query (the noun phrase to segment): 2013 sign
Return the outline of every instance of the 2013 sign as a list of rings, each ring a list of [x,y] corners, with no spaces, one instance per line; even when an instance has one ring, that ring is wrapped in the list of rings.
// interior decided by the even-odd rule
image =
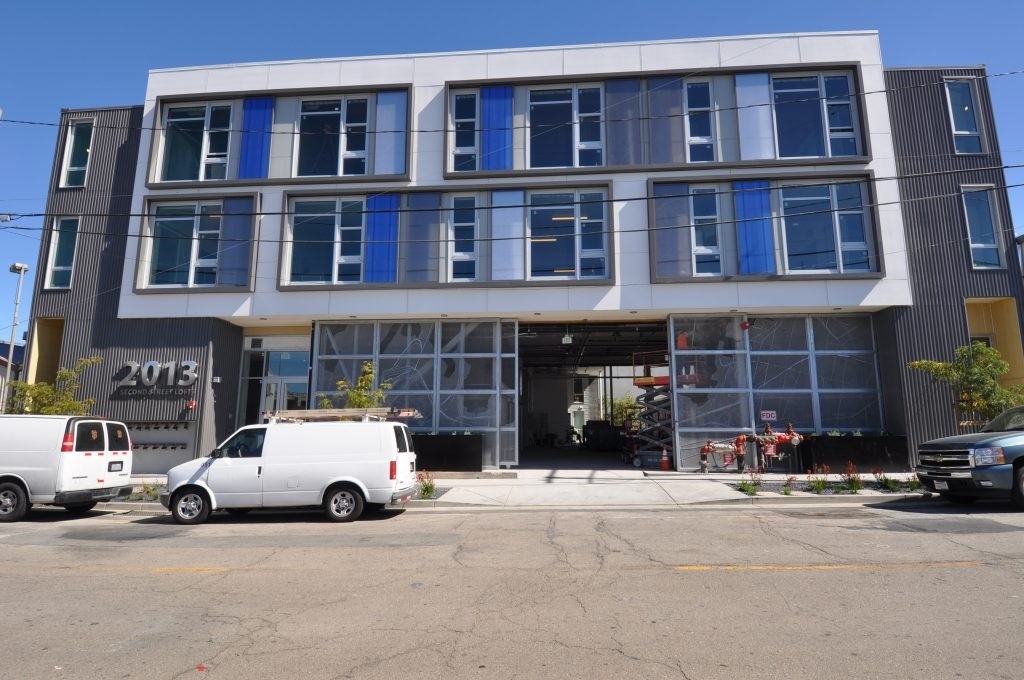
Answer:
[[[149,361],[141,364],[134,361],[127,361],[122,365],[122,369],[127,368],[129,373],[118,382],[118,387],[131,387],[140,386],[153,387],[159,384],[163,374],[166,387],[187,387],[195,383],[198,378],[198,363],[194,361],[169,362]]]

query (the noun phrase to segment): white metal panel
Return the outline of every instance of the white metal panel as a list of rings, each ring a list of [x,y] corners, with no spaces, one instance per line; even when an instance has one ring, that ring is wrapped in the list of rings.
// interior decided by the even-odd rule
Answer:
[[[774,138],[770,92],[770,79],[767,73],[736,74],[736,103],[737,107],[740,145],[740,156],[742,160],[770,159],[775,157]]]

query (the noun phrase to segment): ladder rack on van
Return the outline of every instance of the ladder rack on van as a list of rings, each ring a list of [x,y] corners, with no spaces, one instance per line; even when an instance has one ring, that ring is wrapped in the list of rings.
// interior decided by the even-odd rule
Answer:
[[[416,408],[405,408],[399,409],[383,407],[375,408],[346,408],[270,411],[262,413],[266,422],[323,422],[349,420],[354,421],[382,421],[398,419],[423,418],[422,414]]]

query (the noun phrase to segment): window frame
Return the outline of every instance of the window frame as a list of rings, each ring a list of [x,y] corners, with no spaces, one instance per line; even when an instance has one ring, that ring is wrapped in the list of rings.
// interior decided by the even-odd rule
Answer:
[[[599,168],[607,166],[607,150],[605,146],[607,134],[604,116],[606,106],[604,82],[581,82],[554,84],[532,85],[526,86],[525,107],[526,133],[526,169],[535,170],[548,170],[556,168]],[[572,144],[573,164],[564,166],[533,166],[532,145],[533,123],[531,119],[531,110],[534,105],[541,106],[566,102],[531,102],[531,96],[535,92],[567,89],[571,91],[569,102],[571,106]],[[581,90],[597,89],[599,101],[598,111],[581,114],[579,104],[579,94]],[[585,142],[581,141],[581,116],[596,119],[600,138],[597,142],[589,141]],[[601,163],[592,165],[581,165],[580,160],[580,151],[600,151]]]
[[[1002,250],[1001,222],[993,196],[995,185],[982,185],[969,184],[960,186],[960,202],[963,213],[972,270],[980,271],[1005,269],[1006,265]],[[966,193],[982,193],[986,197],[991,218],[991,224],[993,244],[974,244],[971,231],[970,214],[967,208]],[[978,265],[974,256],[975,250],[994,250],[999,264],[993,265]]]
[[[72,287],[74,279],[74,263],[77,258],[78,234],[81,223],[81,217],[65,216],[55,218],[51,231],[44,288],[50,290],[66,290]],[[64,232],[60,231],[60,224],[66,221],[75,221],[75,244],[72,250],[71,265],[56,265],[55,261],[61,236]],[[65,287],[53,284],[54,273],[60,271],[69,271],[68,283]]]
[[[213,182],[230,180],[233,159],[232,150],[237,131],[234,122],[237,108],[233,100],[219,100],[217,101],[182,102],[167,103],[162,107],[161,150],[158,178],[158,182]],[[171,121],[169,117],[171,111],[177,109],[197,108],[204,107],[203,126],[203,134],[199,157],[197,177],[193,179],[165,179],[167,169],[166,165],[168,157],[169,143],[168,127]],[[214,108],[228,108],[228,127],[211,128],[211,120]],[[227,139],[224,152],[211,152],[211,133],[226,133]],[[207,169],[212,166],[224,166],[224,177],[207,178]],[[198,120],[194,117],[180,120]]]
[[[94,118],[78,118],[67,121],[67,129],[64,150],[61,178],[59,186],[63,188],[80,188],[85,186],[88,180],[89,161],[91,157],[91,149],[95,135],[95,126],[96,122]],[[76,132],[85,125],[89,125],[89,137],[86,149],[86,162],[84,166],[72,166],[71,164],[75,141],[77,137]],[[81,171],[82,175],[81,183],[70,184],[68,180],[69,173]]]
[[[292,178],[343,177],[365,177],[374,175],[372,164],[375,132],[376,96],[374,92],[355,92],[335,95],[300,97],[297,115],[292,127],[296,142],[293,146]],[[338,153],[333,174],[300,174],[302,127],[304,116],[338,115]],[[349,103],[360,100],[366,101],[366,120],[362,123],[349,123]],[[340,109],[336,112],[303,112],[303,105],[312,102],[337,102]],[[350,136],[357,133],[349,128],[361,127],[364,138],[363,150],[348,150]],[[345,160],[362,160],[364,169],[363,173],[345,173]]]
[[[149,207],[147,220],[148,224],[146,237],[149,241],[146,261],[148,265],[145,276],[145,288],[150,289],[205,289],[218,287],[217,278],[219,271],[219,256],[221,251],[219,242],[222,237],[224,225],[224,209],[222,200],[197,200],[165,201],[153,202]],[[158,238],[156,232],[156,223],[162,219],[156,214],[159,208],[170,206],[190,206],[195,209],[190,218],[192,222],[192,232],[187,283],[153,283],[155,255]],[[210,259],[199,259],[201,233],[211,233],[210,229],[201,229],[204,207],[214,207],[218,222],[218,238],[217,259],[213,262],[214,278],[213,283],[196,283],[197,269],[210,267]],[[182,215],[161,218],[165,220],[176,220],[184,222],[186,217]]]
[[[946,106],[954,155],[982,155],[987,153],[981,118],[978,114],[978,91],[976,85],[976,78],[970,77],[948,77],[943,79],[943,87]],[[957,130],[956,121],[953,112],[953,104],[950,92],[950,85],[955,83],[966,83],[971,96],[972,112],[976,129],[974,132]],[[979,151],[960,151],[957,147],[957,138],[977,137]]]
[[[287,251],[284,255],[286,264],[284,282],[284,286],[353,286],[365,284],[365,274],[367,211],[365,195],[345,195],[341,196],[294,196],[289,199],[288,244]],[[319,281],[293,281],[293,266],[295,235],[295,220],[299,215],[296,208],[298,203],[333,202],[334,206],[332,213],[334,230],[330,279]],[[342,252],[342,232],[359,230],[359,255],[347,255]],[[358,227],[342,225],[341,217],[346,203],[360,203],[360,223]],[[339,276],[340,265],[359,264],[359,281],[343,281]],[[317,213],[322,216],[328,213]]]
[[[714,84],[712,78],[702,78],[700,79],[683,79],[683,104],[684,134],[686,141],[686,163],[716,163],[719,159],[719,145],[716,140],[718,128],[714,94]],[[691,134],[691,113],[707,113],[709,117],[710,136],[695,136]],[[691,107],[689,85],[700,85],[706,83],[708,90],[708,107]],[[692,160],[692,146],[710,144],[712,148],[712,158],[708,160]]]
[[[864,155],[865,143],[862,137],[856,87],[856,81],[852,72],[841,70],[828,70],[824,71],[802,71],[769,73],[769,100],[771,104],[772,127],[776,159],[847,158],[854,158]],[[817,99],[819,103],[819,112],[823,138],[824,156],[782,156],[779,132],[779,118],[777,109],[775,79],[806,78],[815,77],[817,81],[817,93],[815,97],[807,99]],[[849,105],[852,131],[840,131],[834,132],[829,120],[829,106]],[[826,85],[826,77],[846,76],[849,93],[845,99],[830,98],[827,94]],[[856,153],[852,155],[837,155],[832,152],[832,139],[853,139],[856,145]]]
[[[849,182],[833,178],[825,181],[801,180],[788,180],[778,182],[772,189],[773,212],[778,216],[778,239],[781,249],[782,270],[784,274],[794,276],[809,276],[827,274],[840,275],[876,273],[879,269],[873,234],[873,224],[870,207],[870,198],[867,191],[868,181],[851,177]],[[832,224],[833,252],[836,257],[836,269],[794,269],[790,267],[790,252],[783,192],[787,189],[796,187],[826,187],[829,194],[829,212]],[[843,241],[842,236],[842,225],[840,217],[843,214],[859,214],[862,218],[862,224],[865,241]],[[857,184],[860,189],[860,210],[841,208],[838,204],[837,187],[843,184]],[[862,251],[868,252],[868,265],[866,269],[847,269],[843,257],[844,251]]]
[[[479,196],[474,193],[454,193],[447,196],[445,200],[445,227],[447,235],[447,264],[445,281],[452,283],[470,282],[481,280],[481,219],[482,213]],[[456,208],[455,204],[458,199],[472,199],[474,220],[472,224],[473,232],[473,237],[472,241],[473,249],[471,253],[461,252],[457,249],[457,243],[463,239],[457,239],[455,231],[457,227],[466,227],[469,223],[456,221],[456,210],[469,210],[469,208]],[[474,262],[474,277],[455,277],[454,267],[456,262]]]
[[[480,89],[460,89],[451,91],[449,105],[450,143],[451,152],[449,160],[451,172],[461,173],[478,171],[480,167],[481,131],[480,127],[481,113],[481,94]],[[474,134],[474,147],[461,147],[457,145],[458,135],[458,124],[472,122]],[[474,99],[474,118],[457,118],[457,97],[471,95]],[[472,169],[459,169],[456,160],[459,155],[472,155],[474,159]]]
[[[608,216],[608,190],[598,187],[544,187],[524,191],[525,204],[524,209],[525,241],[524,281],[570,281],[607,280],[610,275],[610,266]],[[564,275],[538,276],[533,274],[533,261],[534,255],[532,245],[534,241],[532,211],[536,208],[563,208],[572,206],[573,212],[573,244],[574,250],[573,271]],[[582,214],[582,197],[586,194],[600,194],[602,211],[601,228],[602,249],[583,248],[583,223],[587,221]],[[599,258],[604,259],[604,272],[601,276],[583,275],[582,262],[585,258]],[[534,196],[572,194],[572,199],[567,203],[554,203],[535,206],[532,202]],[[564,237],[554,236],[556,240]]]
[[[723,273],[722,238],[721,228],[722,210],[719,198],[721,192],[717,186],[689,185],[688,207],[690,218],[689,232],[691,255],[691,276],[696,277],[721,277]],[[714,198],[715,206],[715,214],[711,216],[697,216],[694,198],[699,195],[711,194]],[[716,246],[712,247],[698,245],[696,230],[698,226],[711,226],[715,228]],[[718,257],[718,267],[716,272],[698,272],[698,259],[701,255]],[[708,222],[709,218],[714,222]]]

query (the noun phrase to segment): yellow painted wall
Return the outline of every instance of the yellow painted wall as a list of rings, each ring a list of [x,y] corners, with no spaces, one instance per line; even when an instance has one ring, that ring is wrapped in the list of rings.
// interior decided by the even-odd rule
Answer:
[[[986,335],[992,338],[993,347],[999,351],[1005,361],[1010,365],[1010,369],[1000,381],[1004,385],[1024,383],[1024,344],[1021,337],[1019,320],[1013,298],[968,300],[966,306],[969,333],[973,336]]]
[[[38,319],[35,324],[31,346],[29,350],[29,363],[23,379],[29,383],[44,382],[51,383],[55,380],[59,365],[63,326],[63,319]]]

